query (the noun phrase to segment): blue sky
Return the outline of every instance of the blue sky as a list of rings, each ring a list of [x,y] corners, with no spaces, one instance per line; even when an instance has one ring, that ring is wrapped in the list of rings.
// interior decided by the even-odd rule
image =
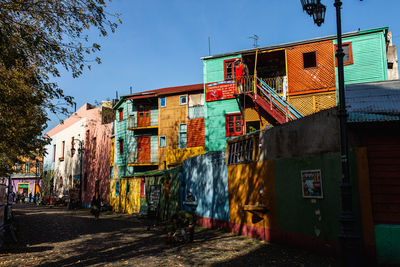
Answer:
[[[102,60],[102,65],[95,64],[80,77],[74,79],[69,72],[63,71],[61,77],[54,79],[68,95],[74,96],[78,108],[86,102],[93,103],[114,98],[117,90],[120,95],[128,94],[131,85],[134,92],[173,86],[202,83],[203,73],[201,57],[209,55],[208,36],[211,41],[211,54],[216,54],[252,48],[253,40],[248,38],[256,33],[259,37],[258,43],[260,47],[336,34],[336,26],[334,0],[321,0],[327,7],[325,22],[320,28],[314,24],[312,18],[302,11],[300,0],[250,0],[244,1],[230,0],[149,0],[145,1],[131,0],[115,0],[108,5],[108,11],[112,13],[118,12],[123,22],[114,34],[110,34],[103,39],[91,32],[92,40],[101,44],[101,51],[97,54]],[[400,0],[343,0],[342,27],[344,33],[353,31],[388,26],[393,33],[393,41],[396,46],[400,40],[400,22],[398,18],[400,7]],[[51,114],[47,131],[57,125],[65,116]]]

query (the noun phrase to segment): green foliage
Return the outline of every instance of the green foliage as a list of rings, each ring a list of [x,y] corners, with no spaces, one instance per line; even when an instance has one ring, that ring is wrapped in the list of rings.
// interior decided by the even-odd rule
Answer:
[[[67,107],[55,104],[54,100],[59,100],[68,105],[73,105],[73,98],[65,95],[63,91],[57,84],[49,82],[50,76],[60,76],[59,68],[63,68],[71,72],[73,77],[78,77],[86,67],[90,68],[89,62],[101,63],[99,58],[88,58],[95,52],[100,50],[100,45],[96,43],[90,44],[86,31],[92,28],[98,31],[100,36],[106,36],[109,31],[114,32],[118,25],[109,19],[118,20],[118,14],[110,14],[105,11],[106,5],[104,0],[1,0],[0,5],[0,166],[0,174],[5,172],[19,156],[31,156],[35,154],[43,154],[43,146],[47,141],[41,137],[48,118],[46,110],[51,112],[68,114]]]

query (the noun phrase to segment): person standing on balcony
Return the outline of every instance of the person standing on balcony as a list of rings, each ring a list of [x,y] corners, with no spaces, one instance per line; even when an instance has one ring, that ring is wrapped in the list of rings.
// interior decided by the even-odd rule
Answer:
[[[241,59],[236,59],[235,62],[234,67],[235,65],[235,77],[236,83],[239,93],[243,93],[244,88],[245,76],[247,73],[247,67],[243,62]]]

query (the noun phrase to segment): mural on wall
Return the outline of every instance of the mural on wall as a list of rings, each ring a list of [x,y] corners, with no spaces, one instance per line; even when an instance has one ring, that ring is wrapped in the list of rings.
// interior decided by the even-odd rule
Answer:
[[[231,99],[236,98],[234,97],[235,87],[235,82],[233,81],[221,81],[219,82],[209,83],[205,84],[205,85],[206,102],[213,101]]]
[[[302,185],[303,197],[305,198],[323,198],[322,186],[321,175],[321,170],[304,170],[302,171],[301,172]]]

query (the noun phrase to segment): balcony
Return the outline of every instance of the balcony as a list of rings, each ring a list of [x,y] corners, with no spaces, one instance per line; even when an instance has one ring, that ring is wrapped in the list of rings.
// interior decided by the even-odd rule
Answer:
[[[149,117],[142,117],[138,118],[134,115],[132,115],[128,117],[127,129],[131,130],[138,129],[142,129],[157,128],[158,126],[158,115],[157,118]]]
[[[194,106],[190,106],[188,109],[188,118],[190,119],[203,118],[204,116],[204,105],[198,105]]]
[[[270,87],[277,93],[284,96],[285,99],[287,85],[287,81],[286,76],[276,76],[278,77],[265,78],[257,77],[260,79],[264,82]],[[250,92],[254,91],[254,76],[250,75],[244,77],[244,82],[243,91],[246,92]]]
[[[132,152],[128,152],[127,161],[128,165],[133,166],[139,166],[154,165],[158,165],[158,156],[156,160],[153,156],[153,160],[149,154],[149,157],[141,156],[143,157],[138,157],[137,152],[138,151],[134,151]]]

